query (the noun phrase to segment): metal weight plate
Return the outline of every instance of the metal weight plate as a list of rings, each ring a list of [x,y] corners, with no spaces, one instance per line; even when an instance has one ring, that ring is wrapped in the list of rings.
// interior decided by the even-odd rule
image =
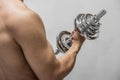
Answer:
[[[57,47],[59,51],[64,53],[70,48],[71,44],[71,39],[70,35],[71,33],[67,31],[64,31],[60,32],[60,33],[57,37],[56,41],[57,43]]]

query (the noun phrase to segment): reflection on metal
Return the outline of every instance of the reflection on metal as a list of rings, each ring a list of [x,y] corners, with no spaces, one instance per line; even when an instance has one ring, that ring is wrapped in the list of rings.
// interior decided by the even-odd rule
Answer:
[[[94,15],[87,13],[89,14],[80,14],[75,18],[74,22],[75,28],[79,33],[79,34],[83,36],[87,39],[89,40],[93,40],[97,38],[99,35],[100,21],[99,23],[100,18],[106,14],[106,10],[102,10],[102,11],[97,14],[98,15]],[[72,39],[70,35],[70,32],[66,31],[64,31],[60,32],[60,33],[57,37],[56,41],[57,43],[57,47],[56,54],[58,54],[60,52],[64,53],[69,49],[72,44]]]

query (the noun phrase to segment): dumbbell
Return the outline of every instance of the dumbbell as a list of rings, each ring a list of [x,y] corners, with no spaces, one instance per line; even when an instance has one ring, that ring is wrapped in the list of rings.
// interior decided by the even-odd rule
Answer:
[[[86,14],[82,13],[78,15],[77,16],[74,21],[74,25],[76,30],[78,31],[79,35],[83,36],[84,37],[86,38],[84,39],[93,40],[97,38],[98,38],[99,34],[100,25],[101,25],[99,21],[100,21],[101,17],[102,17],[106,14],[106,10],[102,9],[104,10],[102,10],[96,15],[95,15],[88,13]],[[57,48],[55,54],[57,54],[61,52],[64,53],[68,50],[69,50],[70,46],[71,48],[72,42],[72,38],[70,34],[71,34],[71,33],[67,31],[63,31],[61,32],[60,32],[56,39],[56,44]]]

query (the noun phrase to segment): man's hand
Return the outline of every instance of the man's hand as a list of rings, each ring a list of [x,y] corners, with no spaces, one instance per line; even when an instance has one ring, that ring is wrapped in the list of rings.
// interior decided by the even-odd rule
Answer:
[[[85,40],[85,38],[79,34],[77,30],[75,29],[74,29],[71,34],[73,40],[72,41],[72,46],[71,46],[73,50],[75,50],[77,53],[79,51],[81,46]]]

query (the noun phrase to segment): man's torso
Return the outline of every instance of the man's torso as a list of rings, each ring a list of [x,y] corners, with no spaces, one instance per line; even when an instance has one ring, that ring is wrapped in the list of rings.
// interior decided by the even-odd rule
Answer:
[[[7,22],[3,19],[3,13],[2,15],[0,11],[0,80],[38,80],[36,76],[29,65],[25,58],[24,53],[23,53],[21,48],[14,39],[12,35],[12,33],[11,35],[7,27],[10,25],[5,26],[7,25],[6,24]],[[10,15],[9,15],[4,14],[4,16],[8,16],[8,19]],[[15,16],[13,15],[11,15],[11,16]]]

